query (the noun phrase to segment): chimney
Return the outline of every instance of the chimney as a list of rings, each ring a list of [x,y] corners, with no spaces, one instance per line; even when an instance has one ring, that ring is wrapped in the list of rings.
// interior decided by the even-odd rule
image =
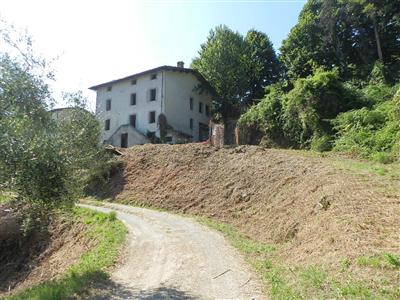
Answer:
[[[184,68],[184,62],[182,61],[178,61],[177,63],[177,67],[180,68]]]

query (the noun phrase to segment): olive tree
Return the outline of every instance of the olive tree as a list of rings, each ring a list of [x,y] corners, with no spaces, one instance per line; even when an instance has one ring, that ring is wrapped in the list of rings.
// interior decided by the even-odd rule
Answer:
[[[34,54],[31,37],[19,34],[13,27],[3,26],[0,31],[1,41],[6,47],[4,51],[0,53],[0,188],[11,190],[16,193],[18,202],[39,204],[43,208],[70,207],[82,189],[84,175],[97,162],[96,157],[102,152],[98,145],[99,126],[94,116],[83,108],[85,100],[80,93],[68,94],[64,97],[73,108],[68,116],[61,120],[54,119],[49,110],[55,102],[48,84],[54,79],[54,74],[48,66],[48,62]]]

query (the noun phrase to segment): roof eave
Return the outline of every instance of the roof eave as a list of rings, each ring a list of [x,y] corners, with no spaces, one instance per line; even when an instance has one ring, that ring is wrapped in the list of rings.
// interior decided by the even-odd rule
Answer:
[[[197,73],[199,74],[196,70],[188,68],[182,68],[171,66],[164,65],[156,68],[151,69],[141,72],[125,77],[114,80],[97,85],[95,85],[88,88],[91,90],[97,91],[100,88],[114,84],[122,81],[134,79],[136,77],[164,70],[176,71],[188,73]]]

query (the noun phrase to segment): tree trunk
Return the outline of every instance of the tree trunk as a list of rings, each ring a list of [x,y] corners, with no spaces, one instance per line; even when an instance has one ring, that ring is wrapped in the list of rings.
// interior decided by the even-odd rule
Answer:
[[[383,61],[383,56],[382,52],[380,39],[375,16],[372,17],[372,18],[374,30],[375,37],[377,48],[379,60]]]

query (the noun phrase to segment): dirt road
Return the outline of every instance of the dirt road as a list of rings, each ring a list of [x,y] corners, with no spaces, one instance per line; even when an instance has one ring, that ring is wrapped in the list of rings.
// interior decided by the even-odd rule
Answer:
[[[129,228],[128,244],[124,252],[123,262],[115,271],[111,277],[113,284],[112,292],[103,298],[108,299],[264,299],[258,282],[241,257],[225,240],[223,236],[189,219],[163,212],[146,209],[108,203],[106,207],[98,207],[86,205],[82,206],[104,212],[116,211],[118,216]]]

